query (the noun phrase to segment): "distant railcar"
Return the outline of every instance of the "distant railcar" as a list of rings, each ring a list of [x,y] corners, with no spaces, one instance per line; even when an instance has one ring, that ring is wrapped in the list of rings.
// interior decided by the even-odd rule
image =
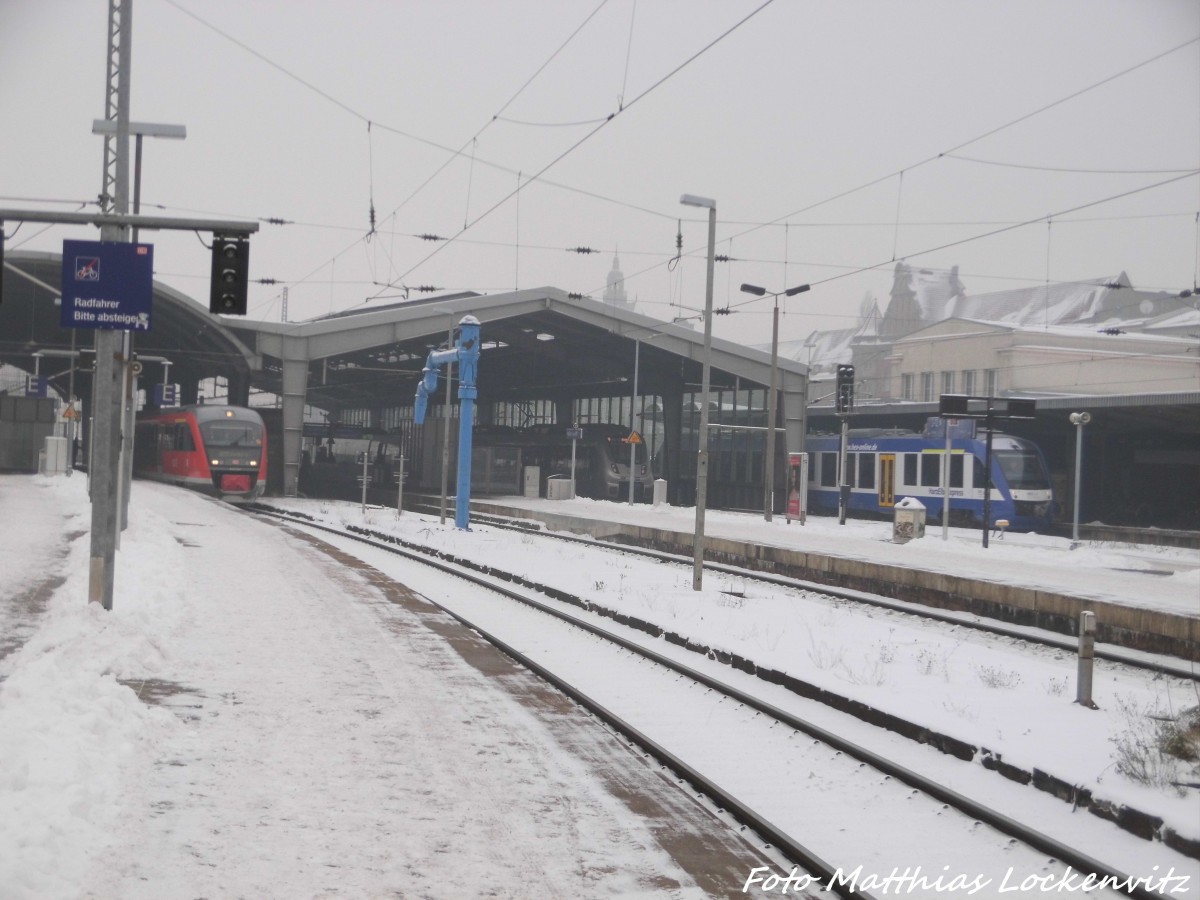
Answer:
[[[134,473],[137,477],[171,483],[232,501],[252,501],[263,495],[267,482],[267,438],[262,417],[252,409],[234,406],[200,405],[163,410],[139,416],[135,427]]]
[[[847,443],[846,481],[850,487],[847,509],[850,514],[891,517],[895,502],[908,496],[918,500],[926,507],[929,520],[941,520],[944,508],[942,468],[946,453],[945,439],[916,433],[878,430],[850,430]],[[995,432],[993,437],[989,527],[999,520],[1007,520],[1012,531],[1045,531],[1058,514],[1049,472],[1042,452],[1032,441]],[[954,525],[982,526],[985,485],[986,440],[982,434],[970,439],[952,438],[949,469],[950,521]],[[839,510],[838,461],[840,436],[807,436],[806,448],[811,455],[809,471],[809,504],[813,512],[831,514]]]

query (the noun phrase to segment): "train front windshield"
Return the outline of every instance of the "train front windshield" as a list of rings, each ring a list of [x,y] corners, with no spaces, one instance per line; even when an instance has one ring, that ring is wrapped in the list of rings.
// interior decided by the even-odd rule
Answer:
[[[996,451],[996,457],[1010,489],[1017,490],[1049,490],[1051,486],[1048,474],[1039,456],[1035,453],[1024,451]]]
[[[206,447],[210,449],[262,447],[262,429],[256,423],[232,420],[219,420],[201,424],[200,429]]]

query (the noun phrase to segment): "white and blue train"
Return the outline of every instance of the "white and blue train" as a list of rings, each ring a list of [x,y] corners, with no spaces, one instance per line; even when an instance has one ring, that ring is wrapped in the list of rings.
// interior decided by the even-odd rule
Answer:
[[[929,521],[940,521],[944,510],[943,471],[947,458],[945,437],[899,430],[867,429],[848,432],[845,480],[849,487],[847,510],[850,515],[891,517],[896,502],[910,496],[925,505]],[[996,432],[992,436],[992,463],[988,526],[1005,519],[1013,531],[1046,531],[1059,513],[1048,468],[1041,451],[1032,441]],[[984,511],[986,443],[984,434],[951,438],[948,473],[951,525],[982,526]],[[836,514],[839,509],[839,435],[808,435],[805,446],[810,455],[809,474],[809,507],[816,514]]]

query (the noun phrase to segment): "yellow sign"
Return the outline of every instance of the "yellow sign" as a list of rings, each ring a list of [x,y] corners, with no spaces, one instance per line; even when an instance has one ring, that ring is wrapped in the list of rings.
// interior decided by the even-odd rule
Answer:
[[[629,437],[625,441],[626,443],[637,444],[642,443],[642,440],[638,432],[632,431]]]
[[[68,407],[63,414],[63,418],[68,420],[75,419],[79,417],[79,413],[72,407]]]

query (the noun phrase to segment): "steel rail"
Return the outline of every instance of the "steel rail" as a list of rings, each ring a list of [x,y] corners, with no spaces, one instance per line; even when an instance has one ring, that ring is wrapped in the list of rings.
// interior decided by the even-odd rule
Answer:
[[[1047,634],[1031,632],[1020,627],[982,621],[974,614],[955,614],[850,589],[837,587],[710,560],[705,565],[711,570],[759,582],[821,594],[832,597],[1039,645],[1075,654],[1079,648],[1076,641]],[[593,546],[606,546],[621,552],[681,565],[691,566],[690,558],[664,551],[543,530],[539,524],[523,524],[523,520],[509,519],[493,515],[473,513],[474,520],[499,528],[537,534],[547,538]],[[1185,659],[1178,663],[1149,659],[1143,659],[1098,645],[1094,652],[1095,658],[1200,683],[1200,666],[1189,666]]]
[[[1139,879],[945,786],[774,705],[611,632],[492,581],[494,567],[479,566],[392,536],[352,527],[345,531],[312,521],[297,521],[290,515],[271,510],[254,509],[306,527],[354,540],[432,567],[541,611],[700,683],[856,759],[1005,834],[1060,860],[1078,871],[1133,886],[1118,889],[1139,900],[1161,899],[1161,895],[1136,885]],[[742,821],[751,826],[803,867],[826,866],[818,873],[827,884],[835,872],[826,863],[683,762],[608,711],[591,701],[534,662],[534,670],[620,731],[714,799],[718,798]],[[527,657],[486,633],[487,640],[525,665]],[[524,585],[552,596],[564,597],[564,591],[533,585],[521,578]],[[438,607],[457,620],[484,634],[476,624],[436,603]],[[853,897],[866,896],[859,890]],[[582,597],[573,599],[582,606]]]

